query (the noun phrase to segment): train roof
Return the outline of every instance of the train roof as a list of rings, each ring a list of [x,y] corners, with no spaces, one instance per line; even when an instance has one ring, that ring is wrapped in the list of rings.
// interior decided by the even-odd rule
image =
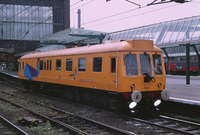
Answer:
[[[119,41],[113,41],[113,42],[96,45],[90,45],[82,47],[79,47],[67,49],[57,50],[45,52],[37,52],[28,54],[21,57],[20,59],[38,58],[47,57],[63,56],[68,55],[75,55],[88,54],[101,53],[110,52],[114,52],[133,51],[151,51],[162,52],[162,50],[157,47],[153,45],[153,41],[151,40],[121,40]]]

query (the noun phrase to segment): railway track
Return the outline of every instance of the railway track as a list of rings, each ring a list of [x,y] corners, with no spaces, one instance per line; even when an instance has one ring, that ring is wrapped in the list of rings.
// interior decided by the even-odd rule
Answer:
[[[0,133],[3,134],[14,134],[18,135],[16,134],[23,135],[28,135],[28,133],[27,133],[18,127],[8,120],[2,116],[0,114]]]
[[[9,96],[12,96],[12,100],[13,98],[17,103],[16,103],[9,101],[9,99],[2,98],[0,99],[10,103],[11,104],[22,108],[43,119],[45,119],[58,126],[62,126],[62,127],[71,131],[78,134],[82,134],[86,135],[91,134],[115,134],[120,134],[135,135],[135,133],[126,131],[112,126],[101,123],[100,122],[78,116],[74,114],[58,109],[54,107],[48,106],[44,104],[33,101],[28,100],[28,99],[16,97],[16,95],[12,95],[10,93]],[[36,104],[36,107],[35,105],[31,107],[29,103],[29,108],[42,108],[42,110],[40,109],[32,110],[27,108],[23,106],[18,104],[19,102],[20,102],[24,103],[24,99],[25,100],[30,103],[30,102]],[[49,109],[47,109],[43,108],[45,107]],[[9,93],[6,93],[4,94],[8,94]]]
[[[200,124],[198,123],[196,123],[175,118],[167,116],[161,115],[157,115],[159,116],[152,116],[145,119],[143,118],[132,118],[135,120],[146,123],[147,124],[154,125],[164,129],[166,129],[175,133],[185,134],[192,135],[200,135]]]
[[[196,135],[200,134],[200,124],[183,120],[178,119],[162,115],[158,115],[160,116],[149,117],[144,119],[136,116],[135,118],[126,116],[122,116],[114,118],[115,120],[124,118],[130,122],[130,120],[135,121],[141,122],[147,124],[161,128],[162,129],[155,131],[158,132],[161,134],[169,134],[167,133],[174,134],[187,134]],[[53,107],[38,103],[39,102],[30,101],[33,102],[36,104],[39,104],[55,110],[60,112],[60,114],[63,113],[68,113],[68,115],[64,117],[62,117],[56,116],[56,120],[67,123],[73,123],[74,126],[77,127],[79,123],[80,124],[85,123],[85,122],[80,119],[79,115],[77,118],[77,116],[67,112]],[[125,134],[135,134],[124,130],[122,130],[122,133]],[[87,123],[91,127],[92,124]],[[100,123],[102,127],[102,124],[104,127],[104,124]],[[112,129],[115,129],[113,126]],[[106,129],[108,127],[107,125]],[[84,125],[83,127],[85,128]],[[8,94],[10,94],[9,92]],[[14,94],[13,96],[15,96]],[[27,100],[26,98],[25,100]],[[100,132],[99,130],[98,132]],[[87,129],[87,126],[86,127]]]
[[[149,125],[155,126],[161,128],[161,129],[156,131],[156,133],[161,134],[185,134],[200,135],[200,124],[188,121],[178,119],[162,115],[157,116],[153,117],[144,118],[139,116],[135,116],[135,118],[125,116],[121,116],[117,115],[119,116],[113,119],[116,119],[116,121],[121,118],[124,117],[124,119],[128,119],[128,122],[126,123],[132,123],[135,124],[132,121],[136,121],[148,124]],[[73,123],[76,119],[77,118],[70,117],[69,118]],[[61,118],[60,120],[59,118],[57,119],[61,121],[64,120]],[[151,114],[146,114],[149,115]],[[131,119],[131,122],[130,121]]]

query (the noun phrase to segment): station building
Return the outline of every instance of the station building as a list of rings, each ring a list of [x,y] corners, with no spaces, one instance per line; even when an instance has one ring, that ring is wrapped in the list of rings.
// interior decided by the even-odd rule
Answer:
[[[34,51],[36,49],[40,47],[40,38],[47,35],[66,29],[70,27],[70,0],[0,0],[0,47],[1,53],[0,61],[11,61],[4,56],[12,55],[17,56],[26,52]]]

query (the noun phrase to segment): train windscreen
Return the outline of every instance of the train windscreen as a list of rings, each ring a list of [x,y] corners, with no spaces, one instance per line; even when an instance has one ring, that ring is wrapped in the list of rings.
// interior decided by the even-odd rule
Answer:
[[[163,71],[162,68],[163,70],[161,60],[161,56],[156,54],[153,54],[153,58],[154,70],[154,74],[157,75],[162,75],[163,73]]]
[[[136,54],[132,54],[128,53],[130,54],[125,54],[124,61],[125,59],[126,73],[128,76],[134,75],[138,75],[138,70],[137,61]]]
[[[146,73],[150,74],[151,75],[152,74],[151,65],[151,59],[149,54],[145,53],[144,54],[140,54],[140,59],[141,73],[142,75]]]

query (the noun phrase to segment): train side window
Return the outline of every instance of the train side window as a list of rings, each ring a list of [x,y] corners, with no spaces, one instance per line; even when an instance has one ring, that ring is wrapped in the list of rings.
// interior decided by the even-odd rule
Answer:
[[[86,59],[84,58],[79,58],[78,65],[78,71],[86,71]]]
[[[102,70],[102,57],[95,57],[97,58],[93,58],[93,72],[101,72]]]
[[[72,63],[73,63],[72,59],[66,59],[66,71],[72,71]]]
[[[161,56],[156,54],[153,54],[153,59],[154,69],[154,73],[157,75],[162,75],[163,73],[162,67]]]
[[[43,61],[42,59],[39,63],[39,70],[43,70]]]
[[[52,68],[52,60],[50,60],[49,66],[49,70],[53,69]]]
[[[47,60],[47,70],[49,70],[49,60]]]
[[[44,70],[46,70],[46,61],[44,61]]]
[[[116,58],[111,58],[111,73],[116,73]]]
[[[61,59],[57,59],[56,62],[56,70],[61,70]]]

